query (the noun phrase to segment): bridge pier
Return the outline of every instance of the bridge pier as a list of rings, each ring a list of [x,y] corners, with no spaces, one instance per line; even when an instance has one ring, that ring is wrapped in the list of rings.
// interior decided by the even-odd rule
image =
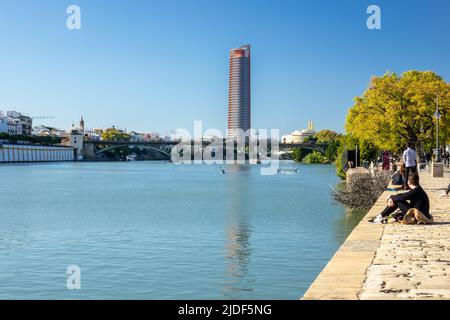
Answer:
[[[95,146],[93,143],[84,141],[82,152],[83,158],[84,159],[86,159],[90,160],[95,159]]]

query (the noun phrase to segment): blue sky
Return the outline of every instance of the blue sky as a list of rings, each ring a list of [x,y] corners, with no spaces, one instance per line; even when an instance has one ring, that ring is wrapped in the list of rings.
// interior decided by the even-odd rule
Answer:
[[[115,125],[130,130],[168,132],[175,128],[193,129],[193,120],[202,120],[205,128],[226,129],[228,65],[228,49],[249,43],[252,47],[252,125],[256,128],[279,128],[282,133],[306,127],[307,120],[314,120],[318,129],[329,128],[343,132],[346,113],[356,95],[362,94],[371,76],[384,74],[387,70],[399,73],[412,69],[433,70],[450,81],[450,2],[445,0],[421,1],[397,0],[393,1],[325,0],[321,1],[215,0],[154,1],[58,0],[0,0],[0,109],[10,108],[26,112],[34,116],[48,115],[56,118],[43,122],[66,129],[83,114],[87,127],[105,127]],[[369,30],[366,26],[366,10],[369,4],[380,5],[382,12],[382,30]],[[80,5],[82,29],[71,31],[66,28],[66,8],[72,4]]]

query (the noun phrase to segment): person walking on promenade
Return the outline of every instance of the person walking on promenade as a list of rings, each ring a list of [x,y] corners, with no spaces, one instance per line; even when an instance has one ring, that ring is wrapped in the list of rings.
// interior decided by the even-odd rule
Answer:
[[[426,159],[427,165],[429,165],[432,158],[431,154],[429,151],[426,155]]]
[[[405,216],[409,215],[410,209],[414,209],[413,212],[417,221],[421,221],[427,223],[431,223],[433,219],[429,212],[430,208],[429,198],[419,183],[419,175],[416,172],[408,177],[408,184],[411,191],[390,196],[387,200],[387,207],[372,221],[375,223],[383,223],[387,218],[390,215],[398,209],[402,212],[395,216],[395,220],[399,221],[403,220]]]
[[[450,161],[450,155],[448,151],[447,150],[444,154],[444,165],[447,167],[449,167]]]
[[[403,154],[403,161],[405,165],[405,180],[408,181],[408,178],[411,173],[417,173],[417,169],[416,152],[414,149],[414,147],[413,143],[409,142],[408,141],[407,148]],[[405,181],[405,188],[408,189],[408,185]]]

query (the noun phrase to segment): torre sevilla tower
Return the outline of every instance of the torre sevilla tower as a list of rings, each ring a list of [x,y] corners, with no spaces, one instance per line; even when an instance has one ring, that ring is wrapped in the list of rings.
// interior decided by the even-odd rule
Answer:
[[[229,81],[228,123],[228,138],[237,139],[239,136],[240,128],[244,133],[251,128],[251,92],[250,69],[250,45],[246,45],[239,48],[233,49],[230,50]]]

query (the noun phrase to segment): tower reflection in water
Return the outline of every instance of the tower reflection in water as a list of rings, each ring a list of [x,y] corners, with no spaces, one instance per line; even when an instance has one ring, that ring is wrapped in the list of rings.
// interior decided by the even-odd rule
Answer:
[[[226,201],[227,217],[226,230],[227,240],[225,246],[225,258],[226,262],[225,281],[223,289],[223,293],[226,299],[245,299],[245,292],[253,291],[253,287],[254,279],[249,271],[249,265],[252,251],[250,243],[251,229],[249,221],[251,210],[250,196],[251,188],[251,182],[250,167],[245,165],[234,165],[227,167],[227,173],[225,178],[227,179]]]

